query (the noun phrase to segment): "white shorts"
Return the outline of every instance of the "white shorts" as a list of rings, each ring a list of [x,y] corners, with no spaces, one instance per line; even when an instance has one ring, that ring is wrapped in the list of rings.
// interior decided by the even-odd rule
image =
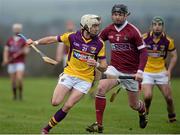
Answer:
[[[165,73],[164,70],[163,72],[157,73],[152,73],[144,72],[143,75],[143,80],[142,84],[168,84],[169,82],[168,77]]]
[[[136,81],[132,79],[121,79],[120,81],[124,87],[126,89],[130,91],[138,91],[139,87],[139,85],[138,81]],[[107,70],[104,72],[104,74],[113,76],[118,78],[120,76],[131,76],[134,74],[129,74],[123,73],[119,71],[114,67],[112,66],[108,66]]]
[[[20,71],[24,71],[25,69],[25,64],[21,62],[18,63],[8,64],[8,69],[7,69],[9,74],[16,73],[14,72]]]
[[[64,85],[71,90],[73,88],[83,93],[87,94],[90,89],[92,85],[92,83],[86,81],[76,77],[71,76],[66,74],[63,74],[59,76],[59,79],[58,84],[62,84]]]

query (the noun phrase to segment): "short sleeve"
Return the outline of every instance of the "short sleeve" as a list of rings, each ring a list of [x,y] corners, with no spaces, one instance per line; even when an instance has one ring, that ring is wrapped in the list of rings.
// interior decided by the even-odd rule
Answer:
[[[68,33],[70,32],[66,33],[65,33],[59,36],[57,36],[57,40],[59,37],[60,39],[65,45],[69,47],[70,45],[69,37],[72,33],[73,32]]]
[[[102,59],[106,58],[105,55],[105,45],[104,41],[101,40],[102,46],[102,47],[99,52],[98,55],[98,59]]]
[[[175,50],[174,40],[172,39],[170,39],[169,48],[168,46],[168,51],[171,51]]]

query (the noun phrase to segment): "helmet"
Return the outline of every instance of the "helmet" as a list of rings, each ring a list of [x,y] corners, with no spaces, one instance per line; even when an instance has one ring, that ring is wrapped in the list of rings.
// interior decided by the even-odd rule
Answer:
[[[152,20],[152,24],[158,22],[162,23],[164,26],[164,19],[160,16],[155,16]]]
[[[112,12],[111,10],[112,14],[116,12],[120,13],[124,13],[125,14],[130,15],[130,11],[129,13],[127,6],[123,4],[115,4],[112,8]]]
[[[83,29],[88,30],[86,31],[90,32],[90,28],[95,24],[100,24],[101,22],[101,17],[100,17],[96,15],[90,14],[85,14],[87,15],[83,15],[81,18],[81,20],[80,25],[81,25]]]
[[[21,33],[23,28],[22,24],[17,23],[12,25],[12,29],[14,33]]]

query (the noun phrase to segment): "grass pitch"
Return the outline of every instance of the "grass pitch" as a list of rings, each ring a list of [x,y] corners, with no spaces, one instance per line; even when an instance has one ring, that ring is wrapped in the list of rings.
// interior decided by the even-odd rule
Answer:
[[[47,124],[50,118],[61,106],[56,107],[52,107],[50,102],[53,91],[57,82],[57,79],[51,78],[26,78],[24,82],[24,101],[13,101],[10,82],[8,78],[0,78],[0,134],[39,134],[43,126]],[[180,133],[180,89],[180,79],[176,79],[172,81],[173,93],[177,118],[178,121],[175,123],[167,123],[167,116],[166,105],[164,100],[159,90],[154,89],[154,95],[149,116],[149,123],[145,129],[140,129],[138,123],[138,115],[136,111],[131,110],[128,104],[127,95],[125,90],[121,91],[118,95],[113,103],[110,103],[109,100],[111,92],[107,95],[107,104],[104,116],[104,133],[107,134],[164,134],[176,134]],[[96,121],[95,120],[94,100],[88,95],[86,95],[68,114],[66,118],[51,131],[51,133],[68,134],[66,133],[77,134],[88,134],[85,130],[86,126]]]

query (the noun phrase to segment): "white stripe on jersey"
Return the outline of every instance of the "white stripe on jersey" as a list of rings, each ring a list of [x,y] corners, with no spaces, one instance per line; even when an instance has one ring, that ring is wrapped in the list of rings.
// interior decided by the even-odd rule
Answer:
[[[119,28],[115,26],[117,25],[114,25],[115,28],[119,33],[128,23],[127,19],[122,26]]]
[[[129,25],[131,25],[138,33],[141,38],[142,36],[142,35],[138,28],[132,24],[130,22]]]
[[[142,45],[141,45],[137,47],[138,49],[139,50],[140,50],[146,47],[144,44]]]

